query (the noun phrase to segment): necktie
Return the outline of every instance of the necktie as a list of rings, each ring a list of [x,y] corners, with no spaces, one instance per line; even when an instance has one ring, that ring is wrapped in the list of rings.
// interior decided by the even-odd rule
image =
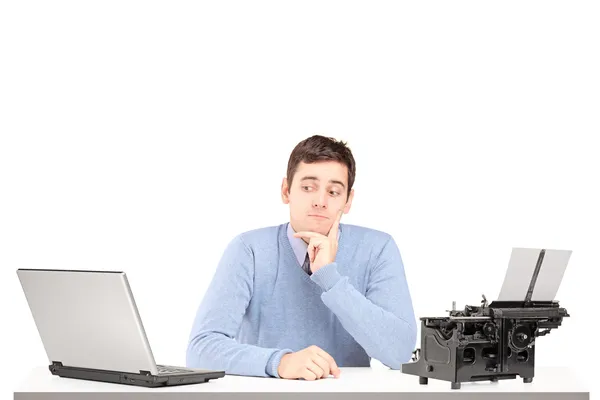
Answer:
[[[310,269],[310,261],[308,253],[307,252],[305,259],[305,260],[302,266],[303,270],[310,276],[312,273]]]

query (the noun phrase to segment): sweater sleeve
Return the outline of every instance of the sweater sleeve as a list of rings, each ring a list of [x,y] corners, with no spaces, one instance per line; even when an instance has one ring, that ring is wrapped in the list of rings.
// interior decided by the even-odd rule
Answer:
[[[191,368],[222,370],[228,374],[252,376],[268,376],[279,377],[277,370],[281,356],[293,350],[287,349],[265,348],[252,345],[238,343],[235,338],[253,294],[254,266],[254,258],[252,252],[243,242],[241,237],[237,236],[227,247],[219,263],[214,276],[197,311],[189,339],[186,355],[186,365]]]
[[[397,245],[391,236],[390,236],[371,270],[365,296],[350,283],[348,278],[339,273],[336,262],[331,263],[316,271],[311,277],[323,290],[321,297],[323,302],[338,318],[343,326],[365,350],[367,354],[393,369],[400,369],[402,364],[409,361],[416,344],[417,325],[403,264]]]

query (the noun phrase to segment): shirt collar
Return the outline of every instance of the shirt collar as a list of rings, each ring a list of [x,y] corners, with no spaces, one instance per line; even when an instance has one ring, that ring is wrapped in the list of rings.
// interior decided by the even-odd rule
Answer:
[[[296,257],[298,261],[299,265],[303,265],[307,253],[308,245],[302,238],[294,237],[295,232],[290,223],[287,223],[287,236]],[[338,242],[340,237],[342,228],[341,230],[342,225],[340,223],[337,238],[338,236]]]

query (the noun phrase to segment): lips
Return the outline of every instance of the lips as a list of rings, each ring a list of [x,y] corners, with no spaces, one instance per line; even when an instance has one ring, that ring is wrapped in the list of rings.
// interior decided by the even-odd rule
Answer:
[[[321,215],[320,215],[313,214],[309,215],[309,217],[313,217],[321,219],[328,219],[328,217]]]

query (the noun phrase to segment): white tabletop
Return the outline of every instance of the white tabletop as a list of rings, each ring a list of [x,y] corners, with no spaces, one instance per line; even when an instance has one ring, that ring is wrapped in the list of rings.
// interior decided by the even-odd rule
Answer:
[[[418,392],[423,393],[442,392],[463,393],[468,392],[491,393],[505,392],[556,393],[575,393],[589,395],[589,391],[572,369],[555,367],[536,367],[535,376],[532,383],[524,384],[521,378],[488,382],[463,382],[459,390],[450,390],[450,382],[433,379],[426,385],[419,385],[417,376],[409,375],[396,370],[368,368],[342,368],[340,377],[309,381],[237,376],[229,375],[200,384],[155,388],[151,388],[63,378],[51,375],[47,367],[34,368],[15,390],[15,394],[29,392],[80,392],[103,392],[107,393],[144,392],[150,393],[163,392],[207,392],[211,393],[220,392],[374,392]]]

